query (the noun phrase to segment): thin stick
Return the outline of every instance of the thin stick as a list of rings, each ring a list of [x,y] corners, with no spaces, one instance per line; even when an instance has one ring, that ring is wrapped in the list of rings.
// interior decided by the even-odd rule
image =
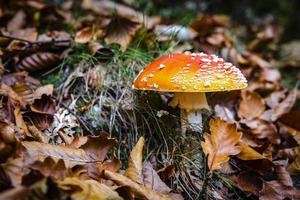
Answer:
[[[34,45],[39,45],[55,43],[65,43],[73,41],[70,39],[54,39],[42,41],[33,41],[27,40],[13,36],[4,34],[0,31],[0,37],[3,37],[8,39],[20,41],[26,43],[27,43],[31,46]]]

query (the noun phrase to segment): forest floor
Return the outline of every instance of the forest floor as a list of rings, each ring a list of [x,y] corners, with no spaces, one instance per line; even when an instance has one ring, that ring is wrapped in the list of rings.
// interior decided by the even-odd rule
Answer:
[[[271,16],[262,17],[247,23],[242,23],[230,15],[201,13],[178,8],[164,10],[164,16],[151,11],[154,7],[141,8],[145,1],[116,3],[109,1],[86,0],[50,1],[31,0],[27,1],[11,1],[0,8],[0,200],[15,199],[155,199],[258,199],[267,200],[300,199],[300,145],[300,94],[299,90],[300,70],[300,40],[285,39],[284,25]],[[173,93],[134,90],[132,86],[135,78],[144,67],[158,57],[177,52],[189,52],[214,54],[238,67],[248,81],[248,87],[242,90],[205,93],[211,110],[203,110],[203,132],[189,130],[183,134],[181,128],[180,110],[169,106]]]

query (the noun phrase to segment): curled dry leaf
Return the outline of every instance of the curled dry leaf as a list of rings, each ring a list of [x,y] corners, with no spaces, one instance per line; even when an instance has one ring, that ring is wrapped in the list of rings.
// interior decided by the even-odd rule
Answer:
[[[248,91],[243,91],[241,94],[242,99],[240,103],[238,113],[241,118],[252,119],[260,116],[265,110],[265,105],[263,100],[260,96],[260,95],[254,92]]]
[[[52,100],[50,96],[43,95],[41,98],[42,99],[37,99],[32,103],[34,104],[30,105],[31,111],[35,112],[36,113],[51,115],[54,115],[56,111],[56,104],[54,100]]]
[[[81,200],[87,200],[85,199],[94,200],[120,200],[124,199],[120,197],[116,191],[109,187],[104,184],[98,182],[94,180],[81,180],[75,177],[71,177],[73,178],[67,178],[61,181],[57,181],[59,187],[63,190],[70,192],[71,194],[72,199]]]
[[[39,71],[47,69],[54,66],[55,65],[61,60],[59,55],[53,53],[47,52],[39,52],[31,55],[22,59],[16,66],[16,69],[20,71]]]
[[[210,120],[209,124],[210,126],[211,135],[204,133],[205,142],[201,142],[201,145],[205,154],[208,155],[208,165],[210,170],[216,170],[221,168],[221,164],[228,161],[231,155],[235,155],[240,154],[241,150],[238,144],[243,133],[237,131],[235,124],[228,124],[223,121],[219,118],[214,120]]]
[[[142,172],[143,168],[143,155],[144,139],[142,136],[132,150],[130,155],[129,160],[128,166],[126,170],[124,175],[129,178],[133,181],[142,184],[143,182],[143,176]]]

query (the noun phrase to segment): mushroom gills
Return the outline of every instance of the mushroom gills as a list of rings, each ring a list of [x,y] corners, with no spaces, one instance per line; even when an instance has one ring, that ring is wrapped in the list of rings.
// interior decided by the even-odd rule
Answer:
[[[188,127],[193,131],[202,132],[203,125],[202,124],[202,116],[201,109],[210,109],[207,103],[205,93],[201,92],[176,92],[178,93],[174,93],[174,96],[172,100],[169,104],[170,106],[174,107],[178,106],[181,110],[181,116],[182,132],[185,133]]]

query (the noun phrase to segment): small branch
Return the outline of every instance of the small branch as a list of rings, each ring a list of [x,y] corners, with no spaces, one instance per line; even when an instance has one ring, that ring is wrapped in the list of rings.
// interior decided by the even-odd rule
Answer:
[[[20,41],[26,43],[30,46],[37,45],[51,44],[58,43],[71,43],[72,40],[70,39],[54,39],[42,41],[33,41],[27,40],[13,36],[4,34],[0,31],[0,37],[3,37],[8,39]]]

